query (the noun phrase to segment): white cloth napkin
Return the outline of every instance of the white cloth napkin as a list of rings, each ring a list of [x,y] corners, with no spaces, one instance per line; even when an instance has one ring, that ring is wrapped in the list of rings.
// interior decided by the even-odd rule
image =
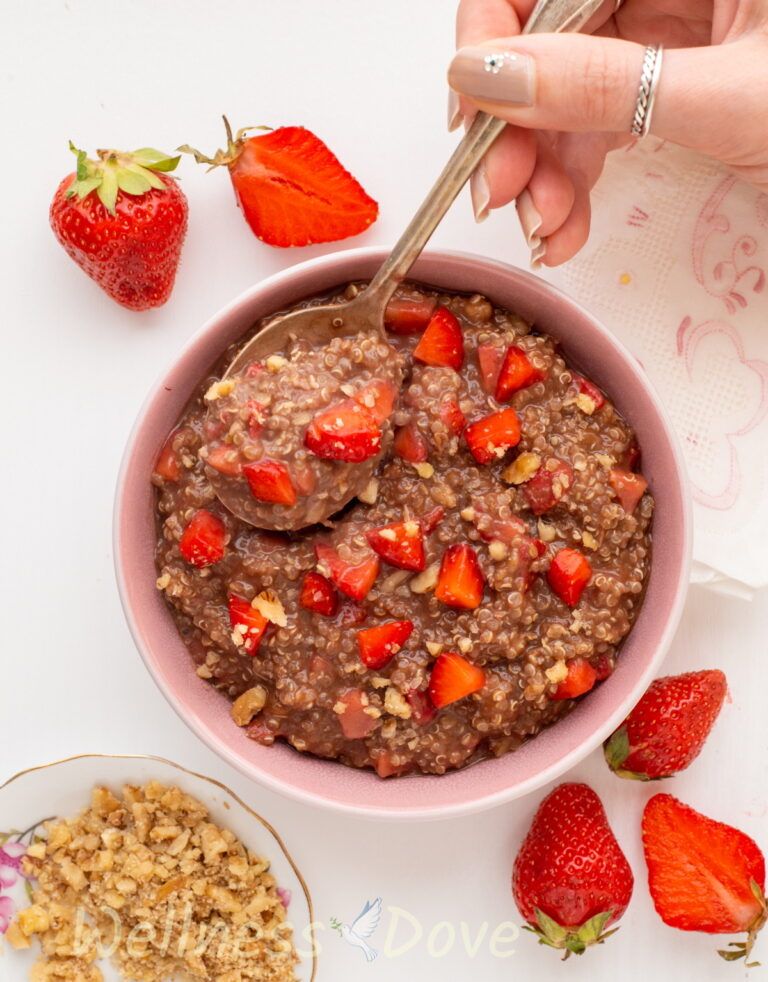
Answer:
[[[768,584],[768,493],[768,195],[747,186],[720,166],[670,144],[650,138],[611,156],[594,196],[593,228],[587,247],[563,269],[544,274],[604,321],[638,357],[658,390],[676,426],[686,456],[694,499],[694,580],[721,592],[749,598],[754,590]]]

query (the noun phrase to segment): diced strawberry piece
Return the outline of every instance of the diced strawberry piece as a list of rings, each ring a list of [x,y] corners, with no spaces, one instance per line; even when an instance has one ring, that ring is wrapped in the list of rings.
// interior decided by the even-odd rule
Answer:
[[[594,383],[582,376],[574,373],[573,378],[579,393],[586,396],[594,405],[594,409],[597,410],[603,407],[606,401],[604,394]]]
[[[341,695],[337,701],[344,706],[344,710],[338,717],[344,737],[348,739],[364,739],[374,730],[377,724],[377,719],[365,712],[368,702],[367,698],[360,689],[352,689]]]
[[[457,653],[447,652],[439,655],[432,669],[429,684],[429,696],[434,706],[439,709],[459,700],[479,690],[485,685],[486,677],[484,670],[468,661]]]
[[[262,403],[255,399],[248,399],[245,405],[247,413],[247,423],[249,435],[252,439],[256,439],[260,434],[264,427],[266,406]]]
[[[314,654],[310,661],[308,672],[309,676],[313,681],[317,681],[321,679],[331,679],[335,677],[336,671],[332,662],[328,659],[318,654]]]
[[[639,464],[641,457],[641,450],[637,440],[633,437],[627,447],[622,454],[619,460],[619,466],[629,471],[635,471]]]
[[[420,523],[412,520],[388,525],[368,532],[366,537],[373,550],[386,562],[399,568],[414,571],[422,571],[425,567],[425,555],[423,533]]]
[[[556,700],[572,699],[584,694],[593,688],[598,678],[595,668],[585,659],[578,657],[568,662],[567,666],[568,674],[565,680],[559,683],[552,698]]]
[[[436,709],[431,700],[427,691],[416,689],[412,689],[406,694],[406,699],[410,706],[412,711],[412,718],[416,725],[421,726],[426,725],[433,720],[436,714]]]
[[[374,584],[379,571],[380,565],[378,557],[373,555],[359,563],[353,564],[341,558],[333,547],[322,543],[316,543],[315,550],[318,562],[324,566],[328,576],[335,586],[344,594],[354,600],[359,601],[365,598]]]
[[[473,457],[481,464],[487,464],[501,459],[508,450],[518,444],[521,435],[519,419],[514,409],[508,408],[482,418],[470,424],[463,433]]]
[[[435,312],[413,352],[414,359],[431,366],[449,367],[459,372],[464,362],[464,352],[463,335],[457,318],[446,308],[440,307]]]
[[[614,466],[610,472],[609,481],[619,501],[626,512],[632,514],[648,486],[646,479],[640,474],[633,473]]]
[[[263,362],[255,361],[249,364],[244,373],[244,377],[249,379],[257,377],[260,374],[265,370],[265,366]]]
[[[477,347],[477,358],[483,387],[486,392],[491,395],[495,393],[498,379],[504,357],[504,348],[491,344],[482,344]]]
[[[439,600],[449,606],[467,609],[475,609],[482,601],[485,580],[475,550],[466,543],[449,547],[443,555],[435,595]]]
[[[379,425],[388,419],[393,410],[397,392],[395,388],[389,381],[374,379],[361,388],[353,397],[374,419]]]
[[[395,775],[400,775],[404,773],[406,769],[404,765],[394,765],[392,755],[389,751],[381,750],[375,760],[374,765],[377,775],[383,779]]]
[[[358,632],[357,636],[360,658],[364,665],[371,670],[379,670],[389,663],[400,650],[412,633],[414,624],[409,620],[386,623]]]
[[[294,505],[298,497],[287,467],[284,463],[267,458],[255,461],[243,467],[243,473],[247,480],[252,496],[261,501],[289,506]]]
[[[331,617],[337,613],[339,604],[338,596],[331,582],[319,573],[315,571],[310,571],[305,574],[300,591],[299,600],[300,605],[306,609],[324,616]]]
[[[544,373],[532,363],[523,349],[516,345],[512,345],[508,347],[498,375],[495,393],[495,398],[500,402],[508,401],[515,392],[527,387],[544,378]]]
[[[523,521],[513,516],[506,520],[493,518],[476,510],[476,516],[474,522],[483,541],[500,541],[508,544],[519,541],[523,536],[527,536],[527,527]]]
[[[306,447],[321,458],[349,462],[362,462],[379,453],[381,449],[382,434],[379,425],[371,414],[354,399],[347,399],[317,414],[307,429],[304,442]]]
[[[452,433],[456,435],[460,435],[466,427],[466,418],[459,405],[456,400],[448,400],[442,404],[439,412],[440,418]]]
[[[297,494],[304,496],[308,496],[312,494],[316,487],[316,477],[314,472],[310,466],[306,466],[298,465],[294,463],[292,469],[292,482]]]
[[[395,334],[406,335],[421,333],[429,323],[434,312],[437,302],[435,297],[428,297],[395,297],[390,300],[385,310],[384,323],[388,330]]]
[[[522,486],[522,490],[527,500],[529,508],[537,516],[543,514],[555,506],[566,494],[573,484],[574,475],[571,467],[560,460],[552,471],[544,465],[540,467],[536,473],[526,482]]]
[[[228,599],[230,622],[234,632],[240,635],[243,642],[242,646],[243,650],[252,655],[256,654],[269,622],[259,611],[252,607],[250,602],[231,593]]]
[[[178,481],[181,473],[179,462],[172,445],[176,432],[170,434],[162,448],[157,458],[154,469],[154,473],[158,475],[168,482],[174,483]]]
[[[346,627],[352,627],[359,626],[365,623],[368,618],[368,612],[366,608],[360,604],[350,601],[345,601],[342,605],[338,619],[340,625]]]
[[[218,444],[208,448],[208,453],[205,459],[206,464],[223,474],[230,476],[239,476],[242,472],[242,463],[238,448],[232,445],[224,444]]]
[[[214,564],[222,559],[225,549],[224,543],[226,532],[225,524],[215,515],[204,509],[199,509],[193,516],[184,530],[179,543],[179,547],[181,554],[186,561],[199,568]]]
[[[586,557],[576,549],[568,548],[561,548],[553,558],[547,574],[548,581],[554,593],[566,604],[570,607],[574,607],[578,604],[584,590],[592,575],[592,568]]]
[[[410,463],[416,463],[426,461],[429,454],[428,444],[415,423],[411,422],[399,428],[394,436],[393,449],[395,454]]]
[[[596,675],[597,681],[602,681],[609,677],[613,672],[615,668],[615,663],[612,657],[606,654],[601,654],[592,662]]]
[[[445,510],[440,506],[431,510],[422,517],[420,521],[423,532],[426,535],[431,533],[442,521],[445,515]]]

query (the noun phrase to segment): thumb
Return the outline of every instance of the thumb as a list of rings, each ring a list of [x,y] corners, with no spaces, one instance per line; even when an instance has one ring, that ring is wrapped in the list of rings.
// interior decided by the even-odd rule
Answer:
[[[543,34],[500,39],[458,50],[450,66],[448,76],[451,87],[477,104],[482,109],[519,126],[554,131],[629,133],[636,106],[646,46],[616,39],[585,35]],[[768,83],[765,50],[752,52],[749,42],[737,42],[726,45],[700,48],[665,49],[652,118],[651,132],[665,139],[715,155],[723,153],[724,123],[731,134],[738,131],[740,116],[746,127],[750,118],[765,117],[764,93]]]

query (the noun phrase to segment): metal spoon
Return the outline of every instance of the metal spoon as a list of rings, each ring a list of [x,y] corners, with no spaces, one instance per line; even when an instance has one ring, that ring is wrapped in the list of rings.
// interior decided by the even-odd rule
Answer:
[[[421,206],[368,286],[353,299],[343,304],[313,306],[292,311],[275,317],[239,350],[224,374],[225,378],[235,376],[253,361],[264,361],[270,355],[285,349],[293,338],[300,337],[318,346],[329,343],[334,337],[375,331],[385,338],[384,313],[386,306],[462,188],[488,150],[506,126],[506,122],[479,111]],[[538,0],[522,33],[579,31],[605,0]],[[273,528],[297,530],[309,524],[326,519],[363,490],[370,480],[370,468],[360,467],[360,481],[350,481],[346,498],[340,502],[337,498],[329,499],[326,514],[318,513],[318,501],[302,515],[294,506],[289,523],[276,512]],[[212,483],[217,496],[230,511],[247,522],[251,520],[242,508],[242,493],[233,482],[212,475]]]

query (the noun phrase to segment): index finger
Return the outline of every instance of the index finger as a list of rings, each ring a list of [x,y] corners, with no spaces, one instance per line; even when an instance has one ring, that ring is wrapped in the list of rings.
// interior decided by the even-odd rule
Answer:
[[[496,37],[514,36],[518,34],[534,6],[535,0],[460,0],[457,15],[456,40],[459,48],[487,41]]]

